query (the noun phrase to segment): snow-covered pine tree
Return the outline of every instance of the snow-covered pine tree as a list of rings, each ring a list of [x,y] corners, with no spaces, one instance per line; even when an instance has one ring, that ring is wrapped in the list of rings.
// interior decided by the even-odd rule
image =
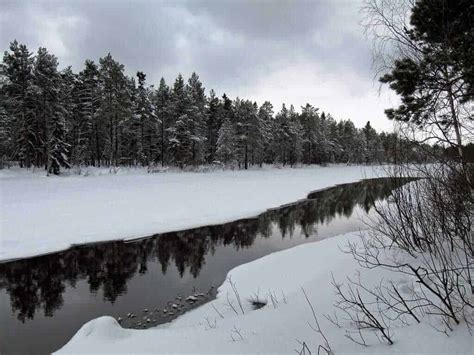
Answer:
[[[236,135],[234,125],[229,117],[225,117],[223,120],[223,123],[219,130],[218,134],[216,155],[218,160],[222,163],[226,165],[232,164],[236,161],[237,157],[236,152]]]
[[[327,162],[332,163],[337,162],[340,156],[342,151],[342,147],[340,142],[339,131],[337,126],[337,122],[329,113],[326,118],[326,138],[329,144],[330,149]]]
[[[362,130],[365,136],[366,142],[366,163],[371,163],[378,162],[382,159],[381,154],[383,150],[379,137],[375,129],[371,125],[369,120]]]
[[[55,110],[54,115],[51,119],[50,136],[48,145],[49,153],[48,161],[49,161],[48,173],[52,173],[58,176],[61,167],[66,168],[70,168],[69,157],[68,159],[70,145],[66,141],[65,118],[68,113],[66,108],[62,104],[58,104],[58,106]]]
[[[52,131],[55,127],[56,121],[60,117],[64,117],[64,112],[58,112],[63,110],[59,101],[59,96],[61,79],[57,69],[58,65],[58,61],[56,57],[48,52],[46,48],[40,47],[35,58],[33,73],[33,87],[35,107],[35,116],[36,130],[39,142],[39,146],[36,152],[36,166],[43,165],[49,173],[51,167],[52,149],[51,144],[53,140],[52,135]]]
[[[7,161],[11,160],[15,147],[15,141],[10,132],[14,132],[14,121],[13,117],[8,114],[3,105],[0,105],[0,169],[4,167]],[[5,99],[0,90],[0,101],[4,102]]]
[[[304,138],[303,137],[304,134],[302,126],[298,116],[299,116],[295,111],[293,105],[290,106],[288,120],[289,118],[289,152],[288,161],[291,166],[293,166],[299,162],[301,158]]]
[[[150,95],[150,91],[146,86],[146,75],[142,72],[137,72],[138,86],[136,90],[135,107],[135,117],[138,123],[139,133],[137,144],[137,154],[139,161],[142,166],[148,165],[151,159],[152,133],[154,118],[154,114]]]
[[[357,159],[357,163],[364,163],[366,162],[367,150],[367,146],[366,137],[362,130],[358,129],[356,135],[355,134],[354,147],[354,155]]]
[[[8,119],[10,122],[4,124],[12,140],[9,149],[9,158],[19,160],[20,166],[25,167],[29,167],[35,163],[35,152],[37,149],[38,141],[35,130],[34,114],[34,109],[32,97],[33,65],[33,60],[32,55],[25,45],[19,44],[16,40],[10,43],[9,50],[5,52],[0,69],[2,100],[0,104],[5,112],[4,119]]]
[[[352,121],[349,120],[339,121],[338,126],[339,130],[340,142],[342,150],[340,155],[339,162],[344,162],[348,164],[353,163],[357,161],[355,145],[357,130]]]
[[[322,112],[318,120],[317,119],[316,130],[315,157],[315,162],[318,164],[325,164],[330,161],[331,150],[333,149],[332,143],[330,140],[330,129],[331,119],[328,118],[325,112]]]
[[[98,111],[99,119],[106,127],[106,134],[104,151],[104,155],[110,165],[117,165],[130,159],[130,157],[122,156],[122,151],[125,149],[124,144],[129,142],[122,142],[122,133],[125,127],[130,128],[127,124],[126,120],[130,121],[132,117],[132,98],[133,82],[124,75],[124,66],[113,59],[110,53],[105,57],[100,59],[99,76],[101,92],[101,104]]]
[[[170,109],[170,99],[171,95],[170,90],[164,79],[165,78],[161,78],[159,87],[154,96],[154,105],[155,111],[154,116],[158,125],[159,136],[158,141],[159,141],[157,149],[158,152],[153,160],[156,160],[156,156],[160,156],[161,164],[163,167],[168,161],[168,128],[171,126],[172,120]]]
[[[269,101],[265,101],[260,107],[258,111],[259,120],[262,126],[263,140],[263,156],[260,165],[264,162],[271,163],[274,161],[271,148],[271,145],[273,137],[273,130],[272,132],[273,124],[273,105]]]
[[[268,131],[264,117],[259,115],[259,110],[258,106],[255,101],[250,107],[249,103],[249,117],[248,121],[249,127],[248,139],[249,153],[249,160],[251,165],[262,165],[264,158],[265,148],[268,141]]]
[[[237,97],[233,104],[234,115],[235,119],[235,124],[237,157],[239,162],[239,166],[243,166],[247,170],[249,165],[250,151],[249,141],[250,137],[251,125],[251,118],[255,115],[257,115],[257,109],[251,101],[247,100],[242,100]]]
[[[206,150],[205,159],[207,163],[213,163],[216,158],[217,144],[218,139],[219,135],[219,130],[222,125],[223,117],[223,106],[219,99],[211,88],[208,100],[208,105],[206,125],[207,129],[206,136]]]
[[[319,118],[318,109],[307,103],[302,109],[300,117],[300,121],[302,126],[303,132],[303,136],[302,159],[303,163],[308,164],[312,164],[317,163],[316,152],[317,141],[318,133],[318,128]]]
[[[187,116],[191,142],[192,157],[191,161],[194,165],[203,163],[204,162],[206,147],[205,145],[206,141],[206,125],[207,115],[205,90],[197,74],[194,71],[189,79],[186,88],[189,98],[189,106]]]
[[[77,79],[77,75],[73,73],[72,68],[69,66],[58,73],[60,77],[59,82],[60,89],[59,94],[59,104],[63,112],[64,138],[68,146],[68,166],[72,163],[77,163],[75,159],[71,155],[71,149],[74,145],[71,141],[71,132],[76,124],[77,118],[77,102],[76,97]]]
[[[99,82],[99,73],[97,65],[92,60],[86,60],[84,69],[79,73],[75,89],[76,113],[73,128],[71,144],[73,149],[72,154],[74,163],[79,164],[85,163],[95,166],[100,166],[103,152],[105,134],[103,125],[99,118],[98,112],[101,101]]]
[[[284,103],[281,110],[276,114],[272,130],[273,132],[272,146],[272,150],[274,155],[274,161],[280,163],[284,165],[289,162],[289,158],[291,146],[290,135],[290,130],[289,113]]]
[[[174,82],[171,98],[171,109],[173,120],[172,125],[168,128],[169,136],[169,146],[173,162],[182,168],[187,165],[192,163],[193,154],[192,147],[192,133],[189,127],[189,116],[188,116],[190,104],[189,90],[186,89],[182,75],[180,73]]]

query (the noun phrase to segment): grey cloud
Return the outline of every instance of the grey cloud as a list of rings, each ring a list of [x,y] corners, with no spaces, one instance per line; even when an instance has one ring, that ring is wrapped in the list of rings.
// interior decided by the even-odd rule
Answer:
[[[92,0],[70,1],[62,0],[36,1],[2,0],[0,4],[0,49],[7,50],[9,41],[16,38],[27,45],[34,53],[38,46],[49,44],[61,49],[57,54],[62,66],[73,65],[74,70],[80,70],[85,59],[97,60],[109,52],[125,66],[129,75],[134,75],[138,69],[147,73],[149,82],[157,84],[162,75],[171,84],[178,72],[187,76],[196,71],[208,89],[213,88],[219,93],[226,92],[231,96],[237,93],[253,92],[253,87],[276,71],[293,65],[303,59],[336,72],[341,67],[369,80],[373,79],[370,70],[370,50],[354,20],[359,15],[351,0],[341,1],[286,0],[266,1],[241,0],[219,1],[215,0],[173,1]],[[267,99],[273,99],[270,91]]]
[[[283,0],[267,1],[237,0],[225,1],[204,1],[191,1],[187,2],[187,7],[194,13],[206,15],[219,25],[237,33],[240,33],[255,38],[262,38],[266,40],[282,40],[305,35],[317,26],[323,25],[326,21],[330,5],[328,1],[323,2],[306,0],[300,1]]]

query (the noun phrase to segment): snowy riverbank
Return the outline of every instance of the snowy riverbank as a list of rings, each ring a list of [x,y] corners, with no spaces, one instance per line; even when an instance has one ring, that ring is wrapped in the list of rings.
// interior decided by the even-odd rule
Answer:
[[[312,314],[301,290],[303,286],[315,310],[321,327],[335,353],[363,353],[380,354],[391,353],[468,354],[472,349],[472,337],[462,324],[449,337],[437,331],[423,319],[421,324],[392,328],[395,344],[391,346],[381,344],[373,334],[366,335],[368,347],[358,346],[345,337],[345,329],[337,327],[326,319],[323,314],[333,314],[334,290],[330,284],[332,272],[338,282],[360,270],[362,279],[367,286],[375,286],[382,278],[406,285],[411,281],[404,276],[379,270],[360,269],[351,256],[340,251],[349,241],[356,239],[358,234],[354,233],[303,245],[267,256],[250,263],[235,268],[228,275],[238,291],[244,310],[242,314],[230,283],[225,283],[220,287],[217,299],[179,318],[170,324],[146,330],[123,329],[112,317],[102,317],[86,323],[60,352],[71,353],[262,353],[291,353],[302,350],[299,342],[305,342],[313,354],[317,353],[318,344],[323,344],[321,337],[310,328],[308,322],[314,325]],[[253,310],[248,301],[256,294],[267,301],[267,305],[260,310]],[[229,305],[229,299],[236,309],[236,313]],[[274,302],[269,296],[271,292]]]
[[[343,183],[353,182],[365,178],[385,176],[385,171],[382,167],[340,166],[321,167],[315,166],[294,169],[288,168],[278,169],[272,168],[244,171],[218,171],[203,173],[192,173],[174,172],[149,174],[143,169],[135,169],[114,174],[93,174],[89,176],[76,175],[46,177],[42,169],[34,172],[5,169],[0,171],[0,206],[1,210],[0,231],[0,260],[28,257],[68,249],[71,245],[119,239],[130,239],[148,236],[157,233],[180,230],[205,225],[222,223],[259,214],[269,208],[275,207],[304,198],[311,191]]]

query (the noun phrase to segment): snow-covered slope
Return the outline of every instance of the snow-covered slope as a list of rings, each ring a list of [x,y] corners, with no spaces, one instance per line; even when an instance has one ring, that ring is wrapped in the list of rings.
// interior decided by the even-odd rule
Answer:
[[[256,215],[267,209],[304,198],[311,191],[342,183],[353,182],[364,178],[384,175],[384,169],[380,168],[353,166],[333,166],[329,167],[286,168],[282,169],[269,168],[247,171],[219,171],[204,173],[171,173],[147,174],[144,169],[121,174],[108,174],[96,176],[44,176],[43,172],[34,173],[6,170],[0,171],[0,260],[27,257],[66,249],[72,245],[98,241],[143,237],[158,233],[180,230],[205,225],[221,223]]]
[[[301,349],[301,342],[305,342],[312,353],[317,354],[318,345],[323,343],[320,336],[310,328],[309,323],[314,324],[311,310],[302,293],[302,286],[315,309],[320,325],[335,353],[363,353],[380,354],[391,353],[410,354],[414,353],[441,354],[470,353],[474,341],[464,325],[459,326],[449,337],[437,331],[425,321],[420,324],[391,329],[394,334],[394,346],[381,344],[374,335],[366,335],[368,347],[362,347],[345,338],[345,330],[337,327],[322,316],[333,312],[334,290],[330,284],[332,271],[336,280],[343,281],[347,275],[352,277],[359,267],[351,256],[342,252],[340,248],[345,246],[349,239],[358,238],[354,233],[303,245],[267,256],[234,269],[228,274],[238,292],[246,314],[242,315],[231,284],[227,282],[220,287],[217,299],[179,318],[171,324],[145,330],[123,329],[112,317],[102,317],[91,321],[84,325],[60,352],[65,353],[250,353],[280,353],[289,354]],[[403,276],[381,270],[361,269],[361,278],[367,286],[376,285],[382,278],[396,282],[408,282]],[[262,309],[252,310],[248,301],[258,293],[261,299],[267,298],[268,304]],[[229,306],[228,296],[239,315]],[[271,292],[276,302],[272,302],[268,296]]]

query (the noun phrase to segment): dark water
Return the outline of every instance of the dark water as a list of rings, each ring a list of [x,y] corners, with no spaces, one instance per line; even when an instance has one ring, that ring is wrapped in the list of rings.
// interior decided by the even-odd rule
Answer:
[[[79,247],[55,254],[0,264],[0,353],[48,353],[62,347],[86,321],[104,315],[125,318],[121,325],[128,327],[136,326],[136,322],[143,322],[144,315],[152,321],[146,326],[169,321],[178,315],[168,316],[161,312],[143,313],[144,308],[151,310],[169,308],[170,302],[179,303],[176,297],[180,294],[183,298],[196,293],[203,293],[206,297],[198,297],[199,301],[192,306],[183,301],[187,306],[181,312],[205,302],[215,294],[213,287],[222,284],[229,270],[236,266],[256,259],[273,252],[363,228],[362,218],[369,213],[375,201],[385,199],[393,188],[403,185],[407,180],[371,179],[356,183],[343,185],[310,194],[306,200],[266,212],[255,218],[241,220],[226,224],[158,235],[133,242],[108,242]],[[128,319],[125,315],[130,312],[137,314],[138,318]]]

